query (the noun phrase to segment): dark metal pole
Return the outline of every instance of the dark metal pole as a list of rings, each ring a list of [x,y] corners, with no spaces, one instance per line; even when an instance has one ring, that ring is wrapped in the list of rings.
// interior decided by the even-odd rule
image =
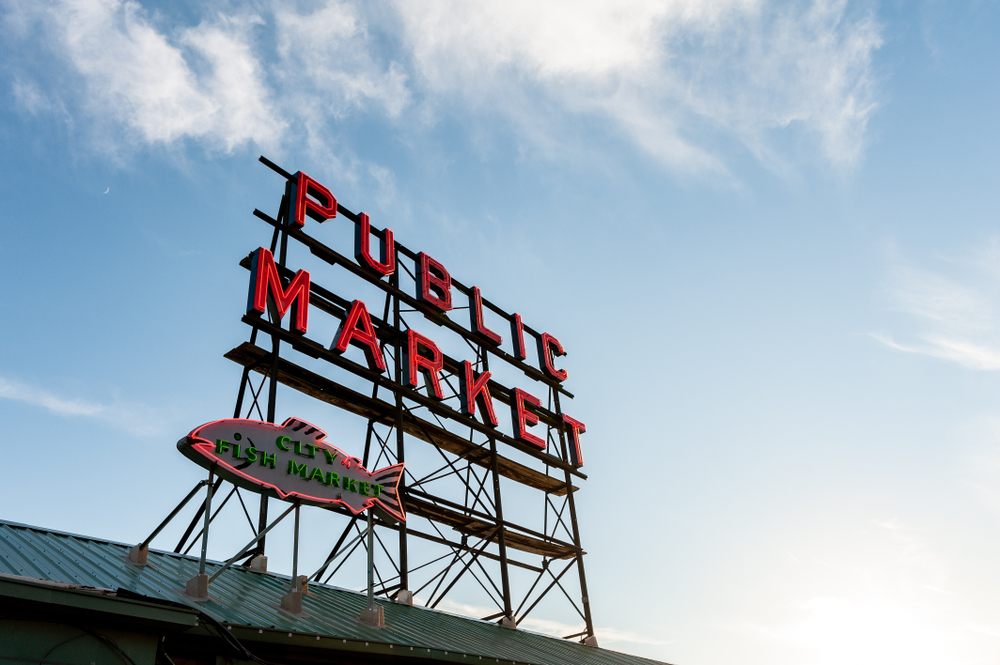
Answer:
[[[567,499],[570,511],[570,517],[573,534],[573,542],[578,552],[577,563],[581,593],[581,599],[584,611],[587,633],[588,637],[594,637],[594,631],[585,572],[583,561],[582,548],[572,487],[572,480],[570,471],[565,469],[565,478],[567,489]],[[563,458],[569,460],[565,433],[561,426],[558,431]],[[558,391],[552,390],[557,415],[562,414]]]
[[[498,531],[498,540],[501,574],[502,588],[504,600],[504,617],[511,622],[514,621],[509,579],[509,573],[504,523],[499,476],[496,441],[491,436],[490,440],[491,458],[491,471],[493,483],[494,501]],[[488,351],[484,346],[480,345],[479,353],[481,358],[483,371],[489,371],[489,364]]]
[[[236,561],[240,558],[266,534],[285,518],[298,504],[293,504],[270,525],[259,534],[249,543],[245,546],[235,555],[228,560],[222,567],[217,570],[209,580],[209,584],[216,579]]]
[[[294,205],[293,186],[291,182],[286,182],[286,189],[279,212],[278,220],[280,227],[280,248],[278,266],[284,269],[287,256],[287,227],[289,223],[290,207]],[[280,338],[276,335],[272,335],[272,360],[270,369],[268,403],[266,421],[273,423],[276,417],[276,402],[280,348]],[[262,494],[260,500],[258,522],[258,532],[262,531],[267,527],[268,497]],[[257,554],[264,555],[266,547],[266,538],[261,538],[257,547]],[[276,323],[280,326],[280,320]]]
[[[237,419],[241,417],[242,407],[244,400],[246,388],[250,380],[250,374],[254,365],[246,365],[242,373],[241,381],[236,404],[234,410],[234,415],[233,417]],[[251,330],[250,343],[255,344],[258,331],[256,327]]]
[[[181,538],[174,550],[175,553],[181,553],[182,549],[193,532],[198,522],[202,517],[206,507],[204,501],[198,508],[195,514]],[[224,481],[220,478],[215,481],[212,490],[213,493],[218,491]]]
[[[205,504],[205,514],[202,541],[201,556],[199,566],[199,574],[204,576],[206,569],[207,547],[208,546],[209,530],[211,510],[211,503],[213,490],[214,470],[214,465],[210,470],[207,487],[207,494]]]
[[[512,609],[512,602],[509,583],[508,566],[503,513],[497,459],[496,439],[490,438],[491,454],[491,470],[493,479],[494,499],[498,532],[498,541],[505,617],[513,622]]]
[[[300,505],[297,501],[294,507],[295,512],[294,523],[293,552],[292,585],[292,591],[302,590],[298,588],[298,564],[299,542],[300,512]]]
[[[209,481],[203,480],[198,483],[160,524],[156,528],[140,545],[140,547],[147,547],[151,542],[188,502],[204,484],[210,484]]]
[[[397,463],[405,463],[405,438],[403,428],[404,409],[401,394],[398,390],[394,390],[396,412],[395,419],[395,424],[397,448]],[[399,539],[399,553],[400,589],[409,591],[408,576],[407,533],[406,523],[402,521],[399,525],[398,535]],[[400,339],[395,348],[394,360],[395,380],[398,385],[403,385],[402,368],[402,353],[403,343]],[[397,331],[401,331],[400,299],[395,296],[393,306],[393,325]],[[399,481],[398,495],[401,508],[405,511],[406,481],[405,475]],[[390,282],[393,287],[399,289],[399,268],[390,277]]]
[[[373,522],[373,509],[368,509],[368,529],[367,538],[368,560],[368,610],[374,610],[374,555]]]

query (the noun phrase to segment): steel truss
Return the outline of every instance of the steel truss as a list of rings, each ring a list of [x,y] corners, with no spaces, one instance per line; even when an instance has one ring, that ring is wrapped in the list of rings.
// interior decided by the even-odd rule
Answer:
[[[408,463],[399,491],[408,522],[392,523],[375,519],[373,546],[390,566],[374,567],[375,594],[402,602],[418,602],[435,609],[461,581],[474,582],[497,611],[481,618],[513,628],[522,623],[543,600],[558,591],[585,628],[564,638],[596,645],[589,601],[572,479],[587,479],[570,461],[560,399],[573,397],[556,381],[410,296],[417,275],[408,264],[418,257],[396,241],[397,269],[386,279],[375,279],[355,262],[289,223],[289,206],[297,178],[261,156],[260,161],[287,180],[277,216],[254,210],[255,216],[273,227],[270,248],[286,286],[294,273],[286,267],[289,238],[300,243],[331,267],[373,283],[383,291],[380,311],[371,303],[371,315],[389,371],[388,377],[329,350],[328,346],[281,328],[281,321],[247,315],[242,319],[251,329],[249,340],[224,355],[244,367],[233,415],[274,422],[278,383],[367,419],[363,464],[370,470],[401,462]],[[404,385],[402,353],[406,332],[416,320],[425,318],[464,339],[477,374],[489,370],[491,358],[515,367],[548,397],[537,413],[546,431],[547,449],[545,453],[459,412],[461,360],[446,356],[440,380],[445,399],[439,403]],[[350,518],[313,579],[329,582],[357,552],[367,555],[366,520],[340,508],[330,508]],[[501,478],[539,492],[543,511],[531,510],[535,528],[517,523],[502,500]],[[239,489],[233,486],[205,522],[210,524],[235,495],[257,540],[245,561],[265,552],[268,498],[260,497],[256,525]],[[310,305],[342,321],[352,302],[312,282],[310,289]],[[174,550],[184,553],[200,540],[205,508],[202,504]],[[438,551],[418,562],[410,559],[413,538],[430,544]],[[329,376],[343,374],[369,383],[370,391],[360,392]],[[512,389],[490,381],[494,402],[510,404]],[[498,442],[530,458],[528,465],[498,453]],[[308,359],[328,361],[330,371],[317,374],[301,364]],[[509,322],[514,317],[484,299],[482,305]],[[359,216],[338,204],[338,214],[358,224]],[[471,289],[452,279],[452,289],[470,295]],[[407,452],[422,446],[421,455],[407,459]],[[217,479],[212,488],[217,496],[224,481]],[[371,227],[372,234],[384,240],[384,232]],[[539,336],[526,325],[524,335]],[[526,513],[525,506],[518,505],[515,512]],[[249,269],[249,257],[240,264]]]

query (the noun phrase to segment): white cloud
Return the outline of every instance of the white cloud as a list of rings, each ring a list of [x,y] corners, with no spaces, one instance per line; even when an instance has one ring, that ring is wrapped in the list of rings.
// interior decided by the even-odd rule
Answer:
[[[109,117],[127,130],[135,142],[166,145],[187,138],[201,139],[227,151],[251,141],[263,146],[275,145],[285,125],[275,112],[263,79],[263,71],[252,52],[249,30],[261,20],[255,16],[215,17],[171,37],[158,29],[142,6],[130,0],[65,0],[45,6],[19,4],[17,16],[30,15],[41,25],[41,36],[52,44],[58,55],[65,58],[86,84],[84,98],[79,102],[97,122]]]
[[[300,14],[291,3],[280,2],[275,5],[274,18],[278,56],[271,69],[283,100],[283,110],[290,123],[304,134],[304,139],[315,160],[326,165],[328,169],[352,181],[365,176],[366,168],[345,149],[338,123],[352,114],[373,113],[393,119],[398,117],[410,102],[411,95],[403,66],[393,61],[384,66],[378,61],[366,21],[357,7],[348,2],[331,0],[318,10]]]
[[[62,397],[42,388],[0,377],[0,399],[6,399],[45,409],[58,416],[91,418],[138,436],[153,436],[162,432],[164,428],[162,420],[156,412],[141,405],[120,403],[102,404],[81,399]]]
[[[970,369],[991,371],[1000,370],[1000,311],[996,304],[1000,299],[1000,271],[996,267],[1000,258],[1000,240],[993,239],[982,247],[959,255],[938,257],[935,269],[919,267],[901,258],[894,258],[889,271],[885,293],[894,309],[907,315],[908,321],[915,325],[915,331],[907,336],[914,341],[899,342],[887,332],[872,333],[873,338],[898,351],[929,356],[957,363]]]
[[[12,85],[12,91],[14,95],[15,101],[19,108],[30,114],[35,115],[45,112],[50,112],[55,109],[56,105],[33,81],[25,81],[15,78]]]
[[[354,110],[365,110],[370,102],[380,107],[390,117],[397,117],[409,101],[410,93],[407,87],[407,77],[398,63],[392,62],[384,69],[371,55],[372,46],[365,22],[355,7],[348,3],[334,0],[312,14],[298,14],[290,5],[281,5],[274,11],[280,60],[279,73],[288,82],[297,104],[306,103],[325,116],[342,117]]]
[[[647,2],[549,2],[459,3],[448,0],[398,3],[417,69],[428,88],[505,111],[524,124],[545,123],[548,105],[560,106],[568,113],[599,113],[617,125],[633,141],[670,166],[685,172],[723,170],[722,158],[708,147],[714,131],[734,136],[766,163],[779,167],[781,161],[768,133],[797,125],[819,137],[819,150],[836,165],[854,165],[862,153],[866,123],[875,106],[871,70],[872,53],[881,45],[879,26],[870,15],[851,16],[845,0],[818,0],[808,5],[742,0]]]
[[[993,348],[958,339],[953,339],[931,335],[922,335],[923,344],[906,345],[895,342],[890,335],[882,333],[870,333],[873,338],[889,347],[902,352],[925,355],[955,362],[970,369],[994,371],[1000,369],[1000,349]]]
[[[417,131],[444,113],[484,115],[490,133],[499,117],[511,124],[522,140],[562,156],[590,146],[595,121],[680,173],[727,173],[734,141],[770,168],[785,170],[798,156],[779,146],[796,144],[783,134],[815,136],[810,151],[837,166],[853,166],[863,153],[867,122],[877,104],[871,56],[881,43],[880,26],[869,13],[853,11],[844,0],[814,0],[807,4],[770,0],[627,0],[464,2],[449,0],[409,0],[379,8],[347,0],[332,0],[303,12],[297,4],[281,0],[256,5],[256,12],[208,7],[196,26],[171,28],[135,0],[59,0],[47,5],[9,0],[4,18],[9,38],[48,45],[68,63],[87,89],[79,101],[93,119],[109,118],[127,129],[136,143],[166,145],[193,139],[226,151],[251,143],[269,149],[301,141],[340,170],[353,159],[331,146],[347,143],[338,122],[353,114],[376,114],[404,130]],[[38,24],[41,38],[34,41],[30,26]],[[363,164],[349,164],[355,172],[368,171]]]

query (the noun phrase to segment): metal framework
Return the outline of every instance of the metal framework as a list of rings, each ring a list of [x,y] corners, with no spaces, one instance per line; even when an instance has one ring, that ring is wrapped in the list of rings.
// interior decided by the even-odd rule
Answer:
[[[297,177],[261,156],[260,161],[287,181],[276,217],[255,209],[254,215],[273,228],[270,248],[286,286],[294,273],[286,267],[290,240],[300,244],[329,268],[319,279],[344,284],[360,280],[381,290],[380,308],[370,301],[371,317],[389,369],[385,375],[330,349],[328,344],[290,331],[273,317],[244,315],[243,322],[251,327],[249,339],[224,355],[244,367],[233,416],[274,421],[279,383],[367,421],[363,461],[368,470],[405,461],[407,468],[399,490],[408,521],[394,524],[375,518],[372,537],[365,538],[365,518],[340,508],[331,509],[350,518],[314,578],[329,581],[354,554],[368,556],[376,546],[384,563],[372,566],[375,595],[436,608],[460,582],[476,582],[483,597],[498,611],[482,618],[513,628],[530,615],[543,599],[555,595],[575,611],[585,629],[566,638],[596,645],[574,497],[574,481],[587,479],[570,460],[569,435],[563,425],[561,400],[573,397],[559,382],[499,346],[490,344],[466,325],[431,308],[415,296],[418,255],[395,241],[396,269],[388,278],[378,278],[323,241],[288,222]],[[403,356],[407,330],[430,324],[456,337],[478,373],[503,364],[531,380],[534,394],[545,393],[536,430],[545,430],[546,451],[530,445],[459,411],[462,361],[445,354],[441,384],[445,400],[434,400],[405,384]],[[202,504],[174,550],[188,552],[219,513],[235,495],[257,540],[246,560],[265,552],[269,500],[261,495],[256,524],[239,489],[233,486],[213,511],[208,500]],[[310,313],[344,321],[353,301],[314,282],[310,286]],[[495,401],[510,406],[514,390],[493,380],[488,387]],[[513,324],[516,317],[483,298],[482,305],[494,320]],[[504,503],[503,486],[528,488],[534,498]],[[452,291],[472,298],[473,289],[452,278]],[[358,225],[360,216],[338,204],[337,214]],[[208,493],[219,495],[223,481],[217,478]],[[525,325],[524,337],[538,339],[541,334]],[[425,542],[414,561],[413,539]],[[372,235],[384,242],[384,231],[371,227]],[[249,256],[240,265],[250,269]]]

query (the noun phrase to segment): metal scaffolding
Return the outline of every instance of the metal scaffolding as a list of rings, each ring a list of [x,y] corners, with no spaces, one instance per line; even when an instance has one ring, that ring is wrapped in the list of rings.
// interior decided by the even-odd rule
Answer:
[[[384,278],[289,222],[297,177],[262,157],[260,161],[285,179],[285,190],[276,217],[255,209],[254,216],[272,227],[270,250],[286,285],[294,274],[287,268],[289,241],[297,242],[330,268],[322,277],[341,285],[357,279],[382,291],[378,309],[371,301],[371,318],[388,368],[384,374],[331,349],[329,345],[283,327],[274,317],[246,315],[241,320],[250,327],[249,339],[224,355],[243,367],[234,416],[274,421],[279,384],[367,420],[363,464],[369,470],[401,462],[407,463],[399,497],[408,517],[405,523],[374,519],[373,538],[361,538],[367,528],[364,518],[339,507],[327,508],[350,518],[331,544],[327,563],[312,577],[329,582],[352,556],[367,556],[368,542],[381,553],[382,566],[373,569],[375,595],[436,608],[462,580],[474,581],[496,612],[482,618],[513,628],[526,619],[545,597],[556,596],[577,614],[585,629],[567,637],[595,644],[573,484],[586,478],[570,454],[573,433],[565,425],[560,401],[573,397],[560,382],[481,334],[416,297],[418,255],[395,241],[395,271]],[[490,370],[490,364],[514,369],[546,398],[534,410],[546,449],[531,445],[455,408],[461,399],[462,360],[445,354],[440,383],[444,399],[435,399],[409,386],[404,378],[406,331],[429,323],[461,340],[476,373]],[[235,485],[205,522],[206,526],[235,494],[258,541],[246,560],[264,553],[269,499],[261,495],[256,523]],[[311,310],[343,322],[354,299],[310,283]],[[494,320],[521,327],[526,338],[541,339],[539,333],[484,298],[481,305]],[[195,529],[205,516],[202,504],[174,551],[186,551],[199,539]],[[497,403],[512,405],[515,389],[491,379],[488,390]],[[531,491],[534,499],[505,503],[502,488],[514,483]],[[480,298],[478,292],[452,278],[450,287],[457,295]],[[337,213],[360,227],[360,216],[338,204]],[[428,543],[415,561],[410,545],[415,538]],[[370,226],[372,236],[384,242],[385,232]],[[211,488],[221,497],[221,478]],[[249,256],[240,263],[250,269]]]

